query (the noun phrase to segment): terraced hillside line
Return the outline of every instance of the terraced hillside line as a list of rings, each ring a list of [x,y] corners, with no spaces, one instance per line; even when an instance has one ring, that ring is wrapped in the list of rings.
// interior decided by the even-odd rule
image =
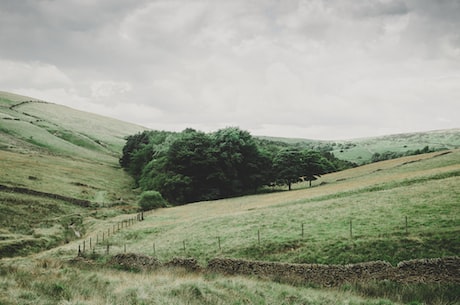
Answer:
[[[87,200],[84,200],[55,194],[43,192],[30,189],[18,187],[11,187],[4,185],[0,185],[0,191],[6,191],[25,194],[44,197],[61,200],[83,207],[89,207],[91,206],[91,202]]]
[[[32,103],[38,103],[49,104],[49,103],[44,101],[38,100],[32,100],[28,101],[23,101],[17,104],[13,105],[9,107],[12,110],[14,110],[14,108],[17,108],[25,104]]]

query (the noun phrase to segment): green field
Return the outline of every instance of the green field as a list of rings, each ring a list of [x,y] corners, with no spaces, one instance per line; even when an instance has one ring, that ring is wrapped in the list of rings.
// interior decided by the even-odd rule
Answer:
[[[261,260],[300,263],[344,264],[378,260],[384,260],[394,264],[407,259],[458,255],[460,251],[460,191],[457,187],[460,183],[460,150],[447,153],[435,153],[382,162],[363,167],[324,176],[311,189],[298,184],[298,190],[197,203],[184,206],[158,210],[148,214],[146,220],[125,231],[120,232],[109,240],[113,248],[121,252],[125,246],[132,252],[152,255],[155,243],[155,255],[165,261],[175,256],[192,256],[204,263],[211,258],[219,256]]]
[[[214,201],[200,202],[183,206],[156,210],[145,214],[145,221],[134,221],[130,226],[118,229],[121,222],[135,216],[137,195],[132,179],[118,165],[124,136],[140,131],[141,127],[47,103],[37,102],[20,103],[32,99],[5,93],[0,93],[0,185],[4,186],[0,195],[0,304],[273,304],[459,304],[460,283],[444,284],[429,283],[403,284],[388,281],[351,284],[333,288],[326,288],[308,284],[292,285],[260,278],[189,272],[179,269],[162,268],[151,272],[130,272],[116,269],[106,264],[110,256],[124,251],[154,256],[164,263],[176,257],[193,257],[204,267],[211,258],[239,258],[251,260],[303,263],[340,264],[385,260],[395,265],[402,260],[458,256],[460,252],[460,149],[452,149],[374,163],[344,171],[325,175],[313,182],[313,188],[299,182],[292,190]],[[384,142],[376,141],[373,147],[398,147],[409,140],[395,136]],[[447,148],[459,137],[459,131],[444,131],[445,143],[438,142]],[[90,201],[89,207],[78,206],[64,199],[52,198],[53,194]],[[84,243],[86,247],[85,260],[71,263]],[[41,195],[13,192],[12,188],[39,191]],[[110,255],[106,255],[107,242],[110,246]],[[403,148],[413,148],[408,143]]]
[[[376,153],[383,154],[389,152],[403,154],[409,152],[413,152],[428,147],[433,151],[460,148],[460,129],[456,129],[402,134],[365,138],[361,138],[350,140],[326,141],[299,139],[292,139],[263,137],[263,138],[275,140],[288,143],[331,152],[340,159],[350,161],[360,165],[371,163],[372,156]]]

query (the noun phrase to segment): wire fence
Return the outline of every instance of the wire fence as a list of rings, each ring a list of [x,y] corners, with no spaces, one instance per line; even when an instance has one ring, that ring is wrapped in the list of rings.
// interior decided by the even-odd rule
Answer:
[[[135,216],[125,219],[114,224],[106,229],[91,235],[82,240],[78,247],[78,255],[81,256],[89,253],[110,255],[111,254],[126,253],[131,250],[129,244],[125,242],[111,242],[110,238],[123,230],[131,227],[137,223],[143,221],[147,215],[142,212]],[[182,254],[186,255],[189,246],[194,241],[185,239],[179,242],[172,242],[163,244],[151,243],[149,252],[155,256],[158,254],[158,248],[161,248],[162,254],[166,253],[171,254]],[[214,245],[214,251],[222,252],[224,242],[229,239],[229,236],[215,236],[207,238],[207,246],[206,250],[211,251],[208,245]],[[254,234],[254,238],[247,242],[252,245],[261,246],[269,239],[264,239],[263,234],[267,232],[257,228]],[[351,218],[346,225],[347,227],[349,241],[364,236],[361,234],[356,234],[356,227],[362,228],[362,226],[357,226]],[[404,216],[400,223],[401,224],[397,229],[400,234],[409,235],[409,221],[407,216]],[[301,223],[297,235],[301,240],[306,240],[308,228],[305,223]],[[143,252],[147,252],[148,247],[144,245]],[[280,229],[272,229],[278,231]],[[293,236],[291,231],[290,236]]]

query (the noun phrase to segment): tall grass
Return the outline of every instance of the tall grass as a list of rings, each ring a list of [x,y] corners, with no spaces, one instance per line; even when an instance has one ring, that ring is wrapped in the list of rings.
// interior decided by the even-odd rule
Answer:
[[[84,304],[88,305],[105,304],[187,304],[198,305],[207,304],[211,305],[244,304],[310,304],[315,305],[338,304],[369,304],[390,305],[395,303],[383,298],[371,298],[361,297],[354,292],[337,289],[322,290],[306,287],[295,287],[284,284],[243,277],[226,277],[214,274],[194,274],[185,272],[180,269],[163,269],[150,273],[132,273],[95,266],[89,268],[81,267],[75,267],[61,261],[46,259],[15,266],[4,264],[0,265],[0,304],[4,305],[17,304],[32,304],[36,305],[53,304]]]

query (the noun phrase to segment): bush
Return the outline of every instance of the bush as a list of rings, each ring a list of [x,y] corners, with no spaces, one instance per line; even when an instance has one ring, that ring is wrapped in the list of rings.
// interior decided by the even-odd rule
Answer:
[[[159,192],[155,191],[144,191],[140,196],[138,203],[142,211],[146,211],[159,208],[165,207],[169,206],[168,205],[166,201]]]

